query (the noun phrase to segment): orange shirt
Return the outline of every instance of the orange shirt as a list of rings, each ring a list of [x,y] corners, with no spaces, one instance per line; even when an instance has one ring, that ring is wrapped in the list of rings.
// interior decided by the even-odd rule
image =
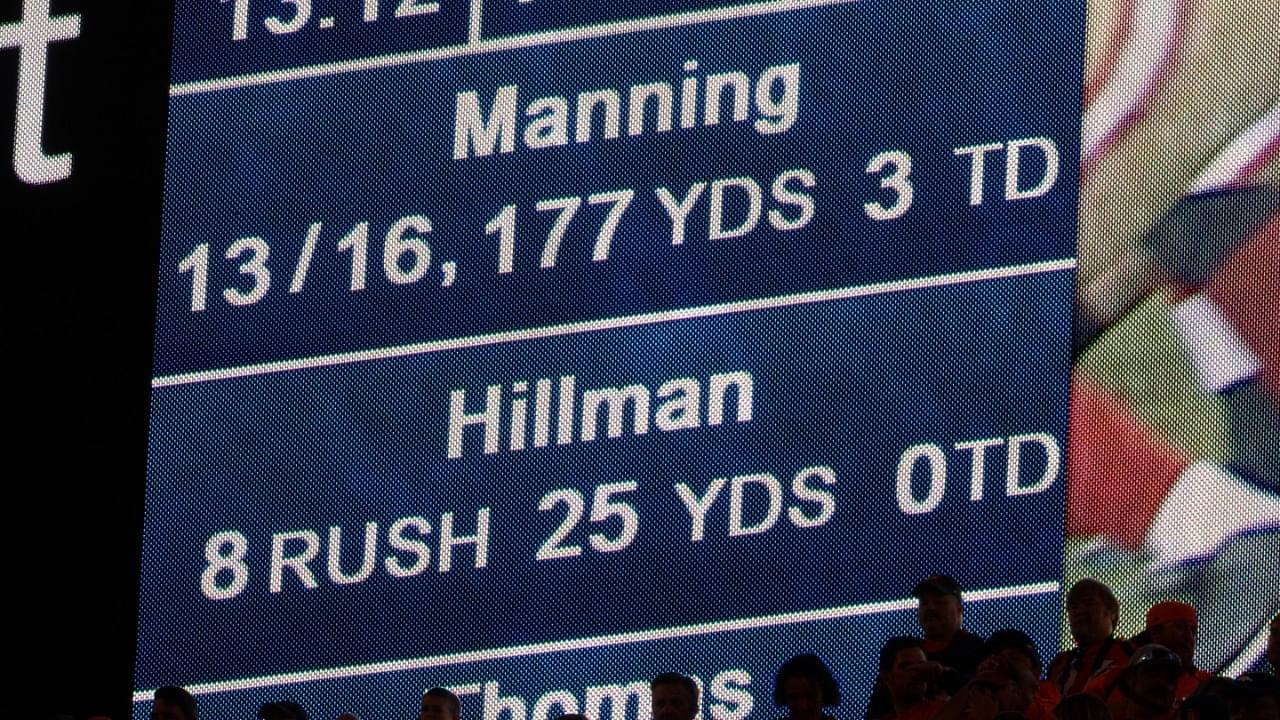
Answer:
[[[1054,710],[1061,700],[1061,695],[1056,685],[1047,680],[1041,680],[1032,698],[1032,702],[1024,713],[1027,720],[1054,720]]]
[[[1083,691],[1098,696],[1109,703],[1118,693],[1118,678],[1127,668],[1127,664],[1119,667],[1113,667],[1090,680]],[[1178,678],[1175,688],[1175,701],[1180,703],[1195,692],[1205,680],[1214,676],[1210,673],[1196,668],[1181,674]]]
[[[1128,665],[1128,660],[1134,649],[1128,641],[1115,638],[1109,638],[1089,648],[1079,648],[1059,653],[1050,664],[1048,678],[1059,690],[1063,697],[1085,691],[1086,686],[1092,679],[1117,667],[1123,668]]]
[[[1175,693],[1176,701],[1180,702],[1196,692],[1205,681],[1213,677],[1213,674],[1203,670],[1192,668],[1191,672],[1186,672],[1181,675],[1178,680]]]

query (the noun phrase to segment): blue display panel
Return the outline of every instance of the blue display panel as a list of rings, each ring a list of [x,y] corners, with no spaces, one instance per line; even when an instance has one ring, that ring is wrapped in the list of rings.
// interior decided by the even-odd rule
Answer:
[[[530,710],[562,677],[627,683],[667,669],[698,673],[727,718],[772,712],[764,680],[786,653],[821,647],[840,663],[854,704],[871,692],[874,653],[890,624],[899,633],[915,580],[941,570],[962,579],[997,619],[1027,605],[1055,607],[1060,558],[1078,138],[1078,83],[1082,8],[1005,3],[979,7],[931,3],[621,3],[605,9],[562,2],[411,3],[282,4],[235,2],[179,8],[170,113],[137,671],[138,713],[146,713],[149,689],[176,682],[230,702],[307,695],[316,707],[377,717],[415,712],[422,688],[514,672]],[[528,667],[482,665],[540,648]],[[1045,624],[1034,637],[1050,648],[1057,625]],[[352,694],[379,693],[370,706],[348,701]],[[647,716],[639,704],[614,717]]]

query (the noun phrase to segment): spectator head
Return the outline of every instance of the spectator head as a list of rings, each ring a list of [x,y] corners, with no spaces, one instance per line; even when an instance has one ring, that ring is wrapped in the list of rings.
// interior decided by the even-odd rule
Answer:
[[[1259,672],[1243,674],[1235,682],[1229,699],[1231,720],[1274,720],[1280,716],[1280,680],[1275,675]]]
[[[802,654],[791,658],[784,663],[776,674],[773,697],[775,705],[787,707],[791,720],[816,720],[822,717],[822,707],[838,705],[840,701],[838,684],[823,661],[814,654]]]
[[[1066,601],[1068,621],[1072,635],[1079,645],[1086,646],[1099,642],[1113,634],[1119,615],[1119,604],[1113,592],[1104,584],[1091,578],[1085,578],[1075,583],[1068,592]]]
[[[151,720],[198,720],[199,715],[196,701],[192,695],[183,688],[175,686],[164,686],[156,690],[151,716]]]
[[[651,703],[654,720],[692,720],[697,714],[700,706],[698,685],[691,677],[672,672],[658,675],[650,683],[652,698]]]
[[[957,581],[948,575],[934,574],[919,582],[912,591],[913,596],[919,599],[918,614],[918,622],[928,640],[939,642],[949,642],[959,630],[961,626],[963,613],[961,589]]]
[[[1090,693],[1077,693],[1069,696],[1060,701],[1053,711],[1055,720],[1112,720],[1112,716],[1105,702],[1097,696]]]
[[[1036,645],[1026,633],[1016,629],[1007,629],[995,632],[985,642],[983,650],[984,662],[992,658],[1005,668],[1018,667],[1020,672],[1027,672],[1037,679],[1041,677],[1043,670],[1042,662]]]
[[[920,638],[908,636],[891,637],[881,649],[879,659],[879,681],[889,693],[896,706],[911,706],[929,695],[931,682],[936,671],[936,664],[929,662],[923,648],[923,642]]]
[[[1131,702],[1141,707],[1147,714],[1169,713],[1174,707],[1177,679],[1184,669],[1181,658],[1175,652],[1161,645],[1149,644],[1137,649],[1131,657],[1128,666],[1120,677],[1119,688]]]
[[[460,701],[454,693],[442,687],[433,687],[424,693],[421,703],[419,720],[460,720]]]
[[[259,707],[257,716],[259,720],[309,720],[308,714],[298,703],[291,701],[280,701],[263,704]]]
[[[1039,683],[1041,668],[1039,654],[1032,640],[1024,632],[1014,629],[1007,629],[994,632],[983,646],[983,657],[972,683],[975,690],[986,692],[997,701],[998,712],[1024,713],[1031,704]]]
[[[1194,607],[1186,603],[1173,601],[1157,603],[1149,609],[1146,615],[1146,630],[1149,638],[1149,642],[1167,647],[1177,653],[1186,667],[1192,667],[1195,647],[1198,631],[1197,613]]]

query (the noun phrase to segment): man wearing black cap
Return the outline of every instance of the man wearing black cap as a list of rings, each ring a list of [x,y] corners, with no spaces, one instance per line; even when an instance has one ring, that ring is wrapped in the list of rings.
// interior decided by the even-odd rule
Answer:
[[[1060,700],[1056,687],[1040,678],[1042,667],[1038,650],[1030,637],[1020,630],[1008,629],[994,632],[984,645],[984,656],[973,679],[929,720],[1056,720],[1055,709]]]
[[[983,656],[984,644],[982,638],[970,633],[962,627],[963,613],[962,595],[960,587],[956,580],[947,575],[935,574],[918,583],[911,594],[919,599],[918,622],[924,633],[924,648],[929,659],[939,662],[953,676],[949,679],[944,677],[942,683],[944,688],[953,693],[972,676]]]
[[[973,675],[983,656],[983,639],[961,628],[963,616],[962,594],[958,582],[950,576],[935,573],[917,584],[911,593],[919,600],[917,619],[924,635],[923,648],[928,659],[941,664],[943,671],[937,682],[940,688],[950,694],[957,692]],[[870,699],[865,718],[880,718],[892,712],[892,701],[881,688],[877,688]]]
[[[984,644],[984,659],[979,665],[975,682],[982,679],[984,672],[996,671],[1007,676],[1009,681],[1006,693],[1013,702],[1002,703],[1001,710],[1012,710],[1031,720],[1051,720],[1054,716],[1054,709],[1062,698],[1056,686],[1046,680],[1041,680],[1043,667],[1038,650],[1031,638],[1020,630],[1008,629],[994,632]]]
[[[1175,652],[1161,645],[1149,644],[1138,649],[1132,656],[1118,683],[1119,696],[1107,703],[1114,720],[1165,720],[1172,719],[1176,696],[1176,681],[1183,671],[1182,659]]]

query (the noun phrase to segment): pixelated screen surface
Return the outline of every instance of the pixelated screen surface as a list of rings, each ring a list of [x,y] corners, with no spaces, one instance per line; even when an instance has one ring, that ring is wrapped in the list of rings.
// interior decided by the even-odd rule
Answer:
[[[423,690],[440,684],[460,694],[464,716],[540,720],[579,711],[595,719],[649,717],[648,678],[675,669],[702,682],[702,716],[722,720],[773,715],[772,673],[791,654],[815,651],[835,669],[852,716],[870,694],[883,638],[915,629],[914,583],[941,571],[963,583],[966,625],[984,633],[1014,625],[1030,633],[1046,657],[1058,645],[1076,229],[1084,11],[1080,3],[689,2],[632,3],[235,0],[178,4],[175,21],[145,518],[134,714],[147,717],[155,687],[180,683],[198,693],[204,717],[238,716],[268,700],[294,698],[317,715],[399,718],[416,712]]]
[[[1280,279],[1275,263],[1280,254],[1280,68],[1250,66],[1247,56],[1280,54],[1273,8],[1252,10],[1225,3],[1130,2],[1102,0],[1089,3],[1085,60],[1075,343],[1065,525],[1064,586],[1090,576],[1111,585],[1121,605],[1119,635],[1131,638],[1145,629],[1147,608],[1167,599],[1191,603],[1199,615],[1196,667],[1231,677],[1266,667],[1268,623],[1280,612],[1280,593],[1272,579],[1280,573],[1280,380]],[[1064,617],[1064,645],[1072,644]]]

